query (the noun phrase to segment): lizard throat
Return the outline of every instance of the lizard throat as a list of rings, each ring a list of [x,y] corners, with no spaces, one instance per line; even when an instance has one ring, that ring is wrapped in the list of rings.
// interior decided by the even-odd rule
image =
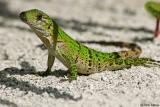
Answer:
[[[52,47],[54,43],[52,42],[54,42],[52,36],[47,36],[44,34],[38,31],[33,28],[33,30],[41,41],[42,41],[47,48],[48,48]]]

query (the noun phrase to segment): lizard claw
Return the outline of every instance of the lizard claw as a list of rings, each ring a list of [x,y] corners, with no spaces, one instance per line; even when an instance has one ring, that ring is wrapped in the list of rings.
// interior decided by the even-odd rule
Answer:
[[[61,79],[60,82],[62,82],[69,81],[70,84],[73,80],[76,80],[76,78],[69,75],[68,75],[63,78],[65,79]]]

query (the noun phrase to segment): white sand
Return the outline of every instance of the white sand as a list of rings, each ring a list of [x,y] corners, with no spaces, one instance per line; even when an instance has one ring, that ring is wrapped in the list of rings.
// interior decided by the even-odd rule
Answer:
[[[133,67],[129,69],[119,70],[114,72],[108,71],[87,76],[78,76],[78,80],[71,83],[67,82],[60,82],[66,75],[67,70],[57,59],[52,70],[54,75],[43,77],[32,74],[32,72],[44,72],[46,68],[47,51],[41,47],[42,42],[36,37],[34,33],[30,31],[29,27],[19,20],[18,15],[21,11],[33,8],[37,8],[46,12],[51,16],[56,19],[59,24],[63,27],[65,31],[75,39],[83,41],[89,41],[87,40],[97,41],[101,40],[110,41],[116,41],[135,42],[141,46],[143,51],[141,56],[148,57],[158,60],[160,60],[160,40],[149,41],[153,35],[152,32],[154,28],[154,18],[149,17],[143,7],[145,0],[71,0],[0,0],[0,63],[0,107],[139,107],[143,104],[147,104],[151,106],[156,105],[156,107],[160,106],[160,68],[154,67],[149,68],[140,66],[138,67]],[[103,51],[116,51],[121,50],[120,48],[103,46],[96,44],[85,44],[91,47]]]

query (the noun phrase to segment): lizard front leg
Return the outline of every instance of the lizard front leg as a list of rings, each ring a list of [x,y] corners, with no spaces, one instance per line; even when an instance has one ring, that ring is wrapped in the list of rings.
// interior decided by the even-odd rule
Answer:
[[[42,75],[42,76],[46,76],[50,74],[52,66],[53,66],[55,58],[54,54],[53,56],[49,51],[48,53],[48,58],[47,65],[47,69]]]

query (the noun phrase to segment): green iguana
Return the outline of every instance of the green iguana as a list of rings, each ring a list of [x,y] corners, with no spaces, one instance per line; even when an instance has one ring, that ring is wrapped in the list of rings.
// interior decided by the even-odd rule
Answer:
[[[32,9],[32,10],[25,11],[20,13],[20,17],[22,21],[30,26],[30,27],[36,34],[48,49],[48,64],[47,62],[48,67],[46,71],[42,74],[47,76],[50,72],[54,62],[55,58],[55,57],[63,63],[69,70],[69,80],[76,80],[77,78],[77,73],[86,74],[90,74],[100,72],[106,70],[117,70],[126,68],[130,68],[132,65],[137,66],[160,66],[159,62],[151,59],[149,58],[138,58],[141,53],[141,48],[134,44],[124,43],[123,46],[127,47],[131,47],[131,49],[127,51],[123,51],[106,53],[98,51],[95,50],[87,47],[81,43],[73,39],[67,34],[63,31],[61,27],[58,26],[56,22],[52,19],[45,13],[41,11],[36,9]]]

